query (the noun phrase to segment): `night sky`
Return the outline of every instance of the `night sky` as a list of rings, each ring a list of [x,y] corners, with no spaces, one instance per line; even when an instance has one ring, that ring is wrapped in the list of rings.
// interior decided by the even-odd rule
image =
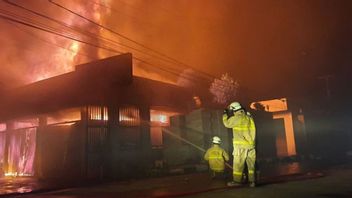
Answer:
[[[350,82],[352,59],[352,1],[344,0],[296,0],[292,1],[272,0],[255,0],[251,1],[237,0],[155,0],[151,1],[137,0],[96,0],[78,1],[58,0],[54,2],[78,12],[82,15],[95,21],[136,42],[132,42],[88,22],[45,0],[12,1],[16,4],[46,16],[51,17],[75,27],[122,43],[132,48],[117,47],[106,44],[108,46],[122,52],[131,52],[140,59],[155,63],[158,67],[136,63],[140,74],[160,76],[170,75],[169,79],[177,79],[176,73],[170,73],[171,69],[181,72],[190,66],[196,71],[206,72],[211,77],[218,77],[224,73],[229,73],[251,92],[268,97],[309,94],[317,87],[324,88],[324,80],[320,80],[318,76],[333,75],[331,81],[339,86],[350,87]],[[0,18],[1,31],[0,36],[1,47],[0,62],[1,66],[0,79],[4,87],[15,87],[40,79],[36,76],[44,74],[48,77],[71,71],[73,65],[96,59],[114,55],[119,53],[81,44],[78,56],[73,57],[65,51],[72,48],[72,40],[38,30],[4,18]],[[66,34],[65,29],[51,21],[29,12],[16,6],[0,2],[1,16],[9,17],[9,13],[21,15],[32,24],[42,24],[57,28],[56,32]],[[149,57],[140,51],[151,53],[149,49],[142,49],[139,43],[187,65],[171,65],[156,60],[155,55]],[[87,33],[81,34],[75,33],[73,37],[106,46],[100,38],[87,37]],[[161,74],[166,69],[168,74]],[[70,61],[64,58],[71,56]]]

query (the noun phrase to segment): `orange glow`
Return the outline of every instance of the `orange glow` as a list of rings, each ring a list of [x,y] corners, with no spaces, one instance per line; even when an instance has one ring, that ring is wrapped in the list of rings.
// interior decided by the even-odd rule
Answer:
[[[47,124],[49,125],[54,124],[58,124],[60,123],[68,125],[74,124],[72,122],[81,120],[81,112],[79,108],[74,108],[70,109],[67,109],[63,110],[47,115]],[[70,122],[72,123],[67,123]]]
[[[138,108],[131,106],[127,107],[121,107],[119,110],[119,121],[120,125],[127,126],[136,126],[140,125],[140,113]]]
[[[284,130],[285,128],[284,134],[277,134],[276,142],[277,154],[278,156],[282,157],[287,156],[291,156],[296,155],[296,149],[294,131],[292,115],[292,113],[288,111],[287,99],[285,98],[279,98],[281,99],[277,99],[261,101],[251,103],[250,107],[251,109],[260,110],[261,107],[264,111],[273,113],[273,119],[283,119],[284,121]]]
[[[36,72],[27,77],[27,82],[31,83],[69,72],[74,71],[74,66],[96,58],[102,58],[108,56],[99,56],[102,49],[96,49],[91,55],[84,52],[84,56],[79,56],[80,52],[86,50],[86,45],[78,41],[70,39],[66,39],[56,36],[51,36],[49,41],[60,48],[51,48],[50,56],[46,57],[47,61],[38,63],[38,65],[32,65],[38,68]],[[78,1],[56,1],[63,6],[73,10],[75,12],[94,21],[99,24],[103,24],[105,19],[110,16],[110,11],[97,3]],[[91,32],[98,35],[102,35],[102,29],[97,26],[91,26],[90,22],[79,18],[74,15],[63,15],[57,14],[58,17],[62,17],[62,20],[70,26],[82,29],[84,31]],[[79,40],[86,40],[84,35],[70,33],[69,35]],[[110,0],[105,0],[103,4],[110,4]],[[111,54],[107,55],[111,57]]]
[[[169,76],[162,75],[156,72],[148,71],[142,68],[142,67],[135,64],[133,66],[133,75],[136,76],[146,78],[153,80],[162,82],[174,85],[177,85],[177,79],[173,79]]]
[[[202,103],[200,99],[200,97],[196,96],[193,97],[196,107],[199,108],[201,107]]]
[[[293,124],[292,117],[292,113],[290,112],[284,112],[280,113],[274,113],[273,115],[273,119],[284,119],[285,133],[286,139],[284,140],[278,140],[280,145],[284,145],[286,144],[287,151],[287,155],[285,155],[286,152],[279,149],[278,148],[277,154],[280,156],[291,156],[296,155],[296,148],[295,141]]]
[[[286,111],[288,109],[287,104],[287,99],[285,98],[281,98],[279,99],[275,99],[271,100],[261,101],[251,103],[250,108],[252,109],[256,109],[255,104],[258,103],[262,105],[263,105],[265,111],[269,112],[273,112]]]
[[[39,126],[39,119],[37,118],[34,118],[30,119],[20,119],[13,121],[13,128],[14,130],[19,129],[35,127]]]
[[[35,77],[34,75],[32,80],[31,78],[31,82],[39,81],[45,79],[58,75],[65,73],[70,72],[74,70],[74,65],[76,64],[75,59],[80,49],[80,43],[77,41],[73,41],[68,44],[67,44],[65,48],[59,48],[56,52],[52,57],[51,62],[47,64],[51,66],[50,67],[46,67],[40,71],[39,71]]]
[[[171,111],[165,111],[153,109],[151,109],[150,112],[150,120],[152,125],[169,126],[170,119],[168,119],[172,116],[180,114],[179,113]]]
[[[159,147],[163,145],[162,136],[162,127],[166,127],[170,125],[170,117],[176,115],[180,114],[179,113],[172,111],[158,110],[163,108],[157,108],[155,109],[151,109],[150,112],[150,118],[151,126],[150,130],[151,142],[152,146],[157,147]]]
[[[88,118],[91,120],[102,120],[107,121],[108,119],[108,111],[107,107],[93,106],[89,106],[88,109]]]
[[[7,127],[5,123],[1,123],[0,126],[0,132],[6,131],[7,129]]]

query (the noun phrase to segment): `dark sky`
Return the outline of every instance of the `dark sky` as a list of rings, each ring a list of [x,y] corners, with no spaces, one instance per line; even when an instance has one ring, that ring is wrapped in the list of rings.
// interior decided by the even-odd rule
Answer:
[[[100,0],[74,1],[59,0],[55,1],[92,19],[97,19],[96,13],[100,14],[100,23],[123,35],[182,62],[196,69],[217,77],[226,72],[239,81],[241,85],[257,93],[268,93],[279,96],[310,93],[311,85],[319,82],[318,76],[330,74],[335,76],[334,80],[347,84],[351,81],[347,80],[351,74],[352,56],[352,0],[296,0],[292,1],[272,0],[157,0],[150,1],[138,0]],[[67,54],[64,49],[52,45],[52,43],[67,48],[73,47],[71,41],[17,24],[17,26],[0,19],[2,51],[0,57],[1,70],[0,75],[4,85],[19,85],[33,80],[32,76],[51,71],[49,76],[69,71],[72,65],[100,57],[112,56],[114,53],[81,45],[79,52],[90,56],[77,58],[65,62],[66,68],[59,66]],[[135,48],[140,48],[136,44],[101,29],[43,0],[14,1],[18,4],[85,30],[113,39]],[[2,2],[0,8],[4,10],[11,11],[46,24],[54,24],[30,13]],[[158,69],[137,64],[141,73],[163,76]],[[122,48],[121,51],[129,51],[146,60],[153,62],[153,57],[147,57],[132,50]],[[172,65],[180,71],[188,68],[178,65]],[[93,42],[103,43],[97,39],[87,39]],[[86,40],[85,35],[79,37]]]

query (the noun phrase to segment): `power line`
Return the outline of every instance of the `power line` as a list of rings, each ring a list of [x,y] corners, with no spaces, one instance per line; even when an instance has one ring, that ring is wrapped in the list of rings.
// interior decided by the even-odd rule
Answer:
[[[90,59],[95,60],[96,58],[91,56],[87,54],[82,53],[74,51],[74,50],[67,48],[64,47],[52,42],[50,42],[46,40],[41,38],[33,33],[22,28],[12,22],[7,22],[12,25],[13,25],[20,30],[37,39],[49,45],[55,46],[61,48],[70,52],[78,55],[87,57],[88,58],[92,58]]]
[[[8,16],[0,15],[0,18],[24,25],[29,27],[44,31],[50,33],[66,38],[72,40],[83,43],[87,45],[90,45],[98,48],[102,48],[109,51],[117,53],[124,53],[117,50],[100,46],[99,46],[95,44],[84,41],[76,38],[72,37],[56,32],[52,31],[53,30],[46,29],[42,27],[28,23],[29,22],[20,21],[20,20],[9,17]],[[0,12],[5,10],[1,10],[0,8]]]
[[[88,33],[88,36],[95,39],[97,35],[101,40],[101,37],[104,41],[106,40],[111,42],[114,44],[122,45],[124,47],[130,48],[146,55],[146,53],[135,48],[125,45],[122,44],[110,39],[102,37],[99,35],[93,34],[89,32],[85,31],[80,31],[82,30],[73,27],[61,21],[55,19],[46,15],[44,15],[35,11],[22,6],[14,3],[9,0],[5,0],[5,2],[11,5],[18,7],[36,15],[42,17],[51,21],[53,21],[58,24],[70,29],[86,36],[87,36]],[[174,69],[173,68],[173,73],[176,75],[178,75],[177,71]],[[140,61],[145,63],[147,62],[145,61]],[[152,66],[154,65],[150,64],[148,64]],[[147,54],[147,55],[151,55],[149,54]],[[140,57],[139,60],[141,60]],[[164,69],[165,71],[167,70],[165,69]],[[159,58],[158,56],[157,58]]]
[[[98,44],[91,43],[66,35],[62,33],[59,33],[52,28],[47,26],[42,27],[38,26],[38,21],[37,24],[34,24],[29,21],[24,18],[24,22],[22,17],[20,16],[10,12],[5,11],[7,10],[2,10],[0,9],[2,12],[12,17],[12,18],[5,16],[0,16],[1,18],[17,23],[33,28],[41,30],[55,35],[64,37],[64,38],[76,41],[88,45],[98,48],[101,48],[108,51],[115,53],[123,53],[123,52],[110,48],[98,45]],[[179,75],[180,74],[175,71],[171,71],[159,66],[157,66],[154,64],[137,57],[132,58],[150,66],[156,67],[160,70],[166,72],[179,76]],[[182,76],[183,79],[186,79],[192,82],[195,80],[184,76]],[[17,19],[22,18],[22,21],[21,21]],[[43,24],[40,25],[43,26]]]
[[[103,47],[77,39],[64,35],[46,29],[30,24],[26,22],[20,21],[16,19],[11,18],[6,16],[0,15],[0,18],[24,25],[29,27],[37,29],[50,33],[67,38],[68,39],[74,40],[78,42],[81,42],[85,44],[94,46],[95,47],[110,51],[110,52],[119,53],[121,54],[122,52],[116,50]],[[156,67],[155,66],[154,64],[153,64],[138,58],[134,57],[132,58],[134,59],[144,63],[145,64]],[[178,73],[174,72],[172,72],[161,67],[157,67],[159,70],[173,74],[177,75],[178,77]],[[188,78],[189,81],[193,80]],[[0,9],[0,11],[4,11],[2,10]]]
[[[102,25],[70,9],[57,3],[52,0],[47,0],[51,3],[73,14],[95,25],[99,27],[117,35],[129,41],[145,48],[159,55],[167,58],[171,60],[180,65],[184,66],[188,68],[192,68],[194,70],[199,72],[205,78],[209,80],[215,78],[209,74],[202,72],[199,71],[193,68],[193,67],[179,61],[169,56],[155,50],[145,45],[127,37],[123,35],[108,27]]]

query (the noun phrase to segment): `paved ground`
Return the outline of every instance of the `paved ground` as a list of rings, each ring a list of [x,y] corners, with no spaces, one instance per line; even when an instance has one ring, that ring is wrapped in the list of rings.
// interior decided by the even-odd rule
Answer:
[[[31,190],[28,181],[14,182],[17,186],[7,186],[7,189],[23,189],[22,194],[7,194],[6,197],[44,198],[94,198],[99,197],[103,198],[118,197],[174,197],[178,196],[193,197],[289,197],[298,197],[302,198],[307,197],[352,197],[352,165],[350,164],[328,169],[324,171],[297,172],[297,164],[290,163],[289,166],[283,166],[279,169],[282,173],[286,172],[286,175],[278,175],[272,176],[268,175],[262,178],[258,187],[254,188],[245,187],[233,188],[226,187],[225,181],[219,180],[211,180],[207,174],[194,174],[168,177],[126,181],[95,185],[77,188],[61,188],[61,190],[52,190],[60,187],[57,183],[55,187],[49,183],[44,186],[40,186],[45,184],[32,181],[33,193],[24,193]],[[1,189],[5,189],[4,184]]]
[[[316,197],[323,198],[352,198],[352,166],[339,169],[330,170],[325,173],[325,176],[312,179],[299,180],[295,181],[274,183],[270,183],[260,186],[256,188],[250,188],[222,189],[210,192],[194,194],[185,197],[205,198],[222,197],[220,198],[232,197],[244,197],[248,198],[257,197],[265,198],[263,197],[278,198],[305,198],[307,197],[312,198]]]

